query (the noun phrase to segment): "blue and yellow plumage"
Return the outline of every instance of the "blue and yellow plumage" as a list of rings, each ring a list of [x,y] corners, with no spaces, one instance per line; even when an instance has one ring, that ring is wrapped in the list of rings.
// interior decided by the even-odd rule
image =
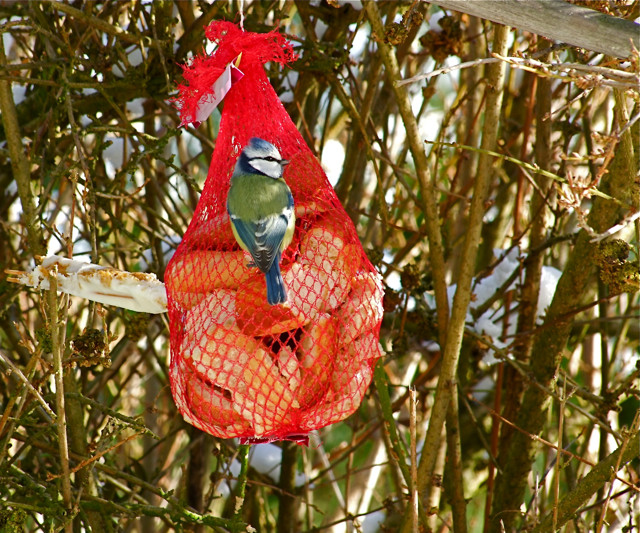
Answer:
[[[237,162],[231,180],[231,184],[227,199],[227,210],[230,217],[232,230],[239,245],[251,254],[254,264],[266,275],[267,301],[271,306],[287,302],[287,295],[280,269],[281,254],[292,241],[295,226],[294,203],[292,193],[283,178],[283,171],[289,161],[283,159],[275,146],[265,140],[253,137],[244,149]]]

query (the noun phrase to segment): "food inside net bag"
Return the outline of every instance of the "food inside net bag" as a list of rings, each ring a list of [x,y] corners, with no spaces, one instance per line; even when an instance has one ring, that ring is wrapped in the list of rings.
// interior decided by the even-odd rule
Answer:
[[[189,86],[181,86],[177,101],[184,123],[199,122],[204,107],[221,95],[211,94],[215,83],[228,74],[230,64],[238,68],[224,101],[219,131],[206,183],[191,223],[165,273],[171,334],[170,378],[173,395],[184,419],[212,435],[225,438],[242,437],[247,443],[301,437],[311,431],[344,419],[357,409],[372,378],[373,367],[381,354],[379,339],[383,292],[381,279],[365,255],[352,222],[340,204],[319,163],[305,143],[267,79],[262,65],[269,61],[285,64],[296,58],[291,46],[278,32],[263,34],[244,32],[230,22],[213,22],[206,30],[207,38],[218,44],[214,55],[195,58],[183,71]],[[281,269],[288,297],[285,304],[268,305],[264,274],[250,265],[251,257],[237,246],[225,206],[231,178],[239,154],[253,136],[262,138],[276,146],[283,158],[290,160],[283,176],[294,197],[296,224],[293,240],[282,256]]]

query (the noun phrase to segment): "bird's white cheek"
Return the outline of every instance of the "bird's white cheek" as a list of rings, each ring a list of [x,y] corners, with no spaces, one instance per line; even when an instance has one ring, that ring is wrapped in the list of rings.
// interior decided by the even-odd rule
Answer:
[[[282,170],[280,165],[278,162],[274,162],[263,160],[255,160],[251,162],[251,166],[258,171],[268,176],[274,178],[279,178],[282,174]]]

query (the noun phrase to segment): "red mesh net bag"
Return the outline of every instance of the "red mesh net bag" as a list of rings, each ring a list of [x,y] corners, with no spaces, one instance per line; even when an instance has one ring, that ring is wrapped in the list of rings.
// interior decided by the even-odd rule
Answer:
[[[177,103],[185,123],[198,121],[202,106],[212,98],[212,87],[232,62],[244,73],[225,96],[218,137],[204,189],[192,220],[165,273],[171,340],[170,378],[173,396],[185,420],[212,435],[225,438],[241,437],[245,443],[284,439],[303,440],[308,432],[344,419],[357,409],[372,378],[373,367],[380,355],[379,336],[383,294],[381,280],[364,253],[353,224],[339,202],[320,165],[303,140],[266,77],[263,66],[268,60],[284,64],[296,58],[290,44],[277,32],[262,34],[245,32],[228,22],[215,22],[206,29],[207,38],[218,44],[214,55],[198,57],[183,71],[189,86],[181,86]],[[240,249],[233,235],[225,206],[231,178],[239,154],[253,136],[271,142],[289,162],[283,177],[293,194],[296,223],[292,244],[283,252],[280,265],[288,297],[285,304],[268,305],[264,274],[250,265],[252,256]]]

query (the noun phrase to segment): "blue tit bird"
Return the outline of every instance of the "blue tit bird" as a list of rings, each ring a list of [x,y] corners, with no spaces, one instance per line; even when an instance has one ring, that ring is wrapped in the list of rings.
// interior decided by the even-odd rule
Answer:
[[[227,198],[227,209],[231,222],[232,231],[240,247],[250,253],[253,259],[252,266],[257,266],[266,276],[267,300],[271,306],[287,302],[287,295],[280,269],[281,254],[291,242],[293,237],[295,226],[294,203],[291,191],[283,179],[283,171],[289,161],[283,159],[276,147],[263,139],[253,137],[243,150],[236,164]]]

